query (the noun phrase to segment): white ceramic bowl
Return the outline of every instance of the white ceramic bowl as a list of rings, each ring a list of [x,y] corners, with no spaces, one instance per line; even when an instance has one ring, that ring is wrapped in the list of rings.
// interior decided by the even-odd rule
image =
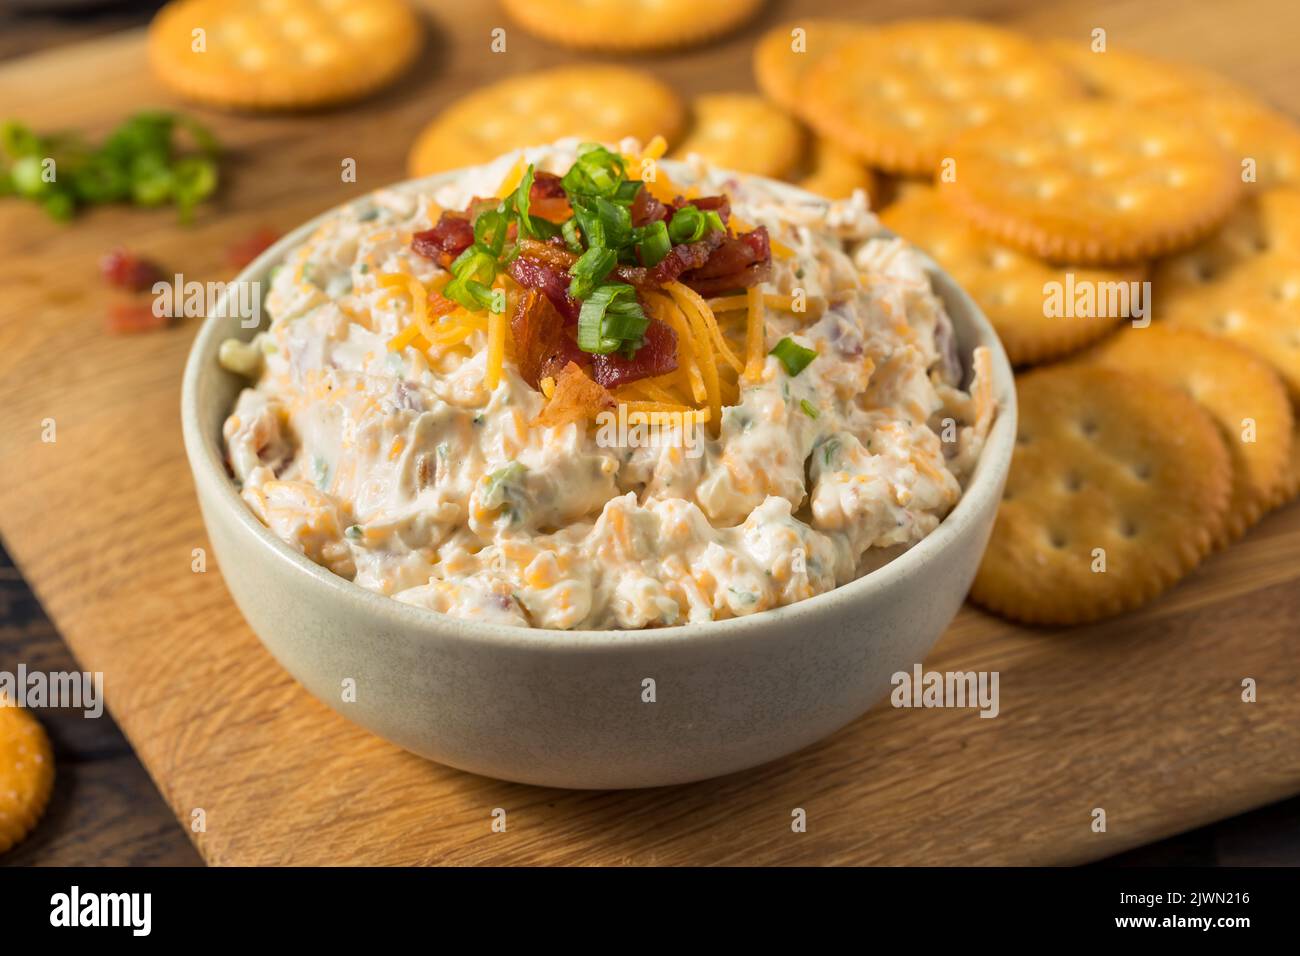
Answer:
[[[892,675],[921,661],[953,618],[969,588],[994,521],[1014,443],[1016,411],[1011,370],[994,332],[973,301],[932,263],[933,283],[949,309],[964,360],[978,344],[992,349],[999,414],[967,492],[933,534],[886,566],[838,589],[795,604],[738,619],[640,631],[548,631],[470,622],[397,602],[334,575],[275,538],[244,505],[222,462],[221,426],[243,382],[219,367],[216,353],[225,337],[251,338],[235,317],[209,317],[197,335],[185,370],[181,409],[186,450],[214,554],[238,607],[274,657],[315,696],[351,720],[417,754],[465,770],[519,782],[574,788],[648,787],[698,780],[752,767],[805,747],[852,721],[888,692]],[[332,211],[285,236],[244,271],[238,281],[260,281]],[[435,188],[458,174],[448,173],[397,188]],[[355,702],[345,702],[342,690],[346,679],[355,680]],[[642,701],[646,678],[655,680],[655,702]]]

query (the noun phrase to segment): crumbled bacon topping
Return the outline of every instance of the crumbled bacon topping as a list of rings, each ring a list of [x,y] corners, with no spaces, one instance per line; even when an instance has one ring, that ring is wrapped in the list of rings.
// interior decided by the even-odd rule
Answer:
[[[752,231],[738,236],[727,236],[713,251],[703,264],[682,274],[681,281],[703,296],[710,296],[759,284],[770,277],[771,265],[771,247],[766,227],[760,226]]]
[[[714,231],[707,234],[697,241],[673,246],[668,253],[649,273],[649,278],[656,283],[663,284],[676,280],[686,272],[702,267],[709,261],[710,257],[722,244],[725,238],[722,233]]]
[[[566,247],[561,240],[542,241],[530,239],[524,239],[519,242],[517,255],[507,268],[507,272],[523,287],[542,291],[569,324],[576,322],[581,308],[581,302],[569,296],[568,291],[571,279],[569,270],[578,257]]]
[[[677,335],[671,327],[656,319],[651,319],[645,333],[643,342],[630,359],[618,353],[600,354],[592,356],[592,376],[595,381],[606,388],[613,388],[645,378],[666,374],[677,369]]]
[[[105,255],[100,262],[101,274],[110,285],[129,291],[137,292],[150,290],[155,283],[164,279],[161,268],[153,261],[121,248],[117,248]]]
[[[555,378],[555,390],[541,414],[532,423],[544,427],[556,427],[575,421],[587,421],[601,411],[613,409],[617,404],[606,388],[594,381],[573,361],[563,367]]]
[[[435,261],[445,268],[449,267],[454,260],[474,242],[473,226],[466,214],[450,211],[444,211],[439,220],[431,229],[415,233],[412,238],[411,249],[417,254]]]
[[[668,219],[669,208],[654,196],[643,186],[637,193],[630,207],[630,213],[632,224],[637,227],[644,226],[652,222]]]
[[[554,375],[568,364],[583,361],[588,357],[577,345],[565,328],[566,323],[544,292],[531,288],[519,298],[510,322],[516,360],[521,377],[534,389],[539,387],[541,379]]]

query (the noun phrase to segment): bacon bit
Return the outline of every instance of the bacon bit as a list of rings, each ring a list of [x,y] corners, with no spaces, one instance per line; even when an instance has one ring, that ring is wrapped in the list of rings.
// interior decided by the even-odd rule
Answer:
[[[562,183],[562,177],[554,173],[536,170],[529,194],[530,202],[545,199],[567,198]]]
[[[538,389],[543,378],[554,375],[568,364],[582,361],[587,357],[565,330],[565,322],[544,292],[530,289],[518,301],[511,319],[511,329],[517,365],[521,376],[532,388]]]
[[[562,240],[554,241],[542,241],[526,238],[521,240],[518,246],[519,255],[535,260],[556,269],[567,271],[579,257],[567,248]]]
[[[539,199],[530,200],[530,215],[544,219],[557,224],[561,223],[573,216],[573,210],[566,198],[555,198],[546,197]]]
[[[148,291],[155,283],[164,279],[161,268],[151,260],[137,255],[123,248],[117,248],[105,255],[100,262],[100,270],[104,279],[112,286],[134,292]]]
[[[766,280],[770,276],[771,258],[770,240],[766,228],[761,226],[750,232],[734,237],[725,237],[703,265],[681,275],[681,281],[701,295],[712,296],[725,291],[753,286]]]
[[[591,379],[575,362],[568,362],[558,374],[554,392],[541,414],[531,423],[536,426],[557,427],[575,421],[586,421],[602,410],[611,410],[616,407],[616,402],[607,389]]]
[[[168,327],[171,323],[171,317],[165,314],[160,317],[153,312],[153,302],[122,301],[112,303],[105,318],[105,329],[110,334],[131,334],[158,330]]]
[[[672,214],[686,205],[691,205],[703,212],[712,211],[716,212],[724,224],[728,223],[731,210],[729,200],[726,196],[699,197],[688,200],[679,196],[674,201],[668,213],[668,220],[671,221]]]
[[[277,241],[280,237],[279,233],[267,227],[259,227],[255,231],[232,244],[227,250],[227,261],[230,266],[237,269],[242,269],[250,264],[263,252]]]
[[[444,210],[437,224],[431,229],[415,233],[412,238],[411,247],[416,254],[435,261],[446,269],[453,261],[474,242],[473,228],[466,214]]]
[[[540,291],[564,319],[566,324],[576,323],[582,304],[568,295],[570,278],[566,270],[531,257],[522,252],[508,265],[507,272],[519,285],[527,289]],[[544,243],[534,243],[537,246],[552,249],[556,248]],[[556,250],[571,255],[566,250]]]
[[[630,216],[634,226],[644,226],[652,222],[667,219],[669,214],[669,207],[655,197],[643,186],[637,193],[630,208]]]
[[[607,388],[614,388],[640,379],[666,374],[677,369],[677,335],[671,327],[656,319],[652,319],[646,331],[643,343],[630,360],[617,353],[593,356],[592,377],[599,384]]]
[[[427,294],[427,303],[426,310],[431,319],[435,319],[448,315],[460,308],[460,304],[453,300],[442,295],[438,291],[429,290]]]
[[[658,284],[662,285],[675,280],[686,272],[703,266],[726,238],[722,233],[714,231],[708,233],[697,242],[675,245],[667,254],[649,273],[649,278]]]

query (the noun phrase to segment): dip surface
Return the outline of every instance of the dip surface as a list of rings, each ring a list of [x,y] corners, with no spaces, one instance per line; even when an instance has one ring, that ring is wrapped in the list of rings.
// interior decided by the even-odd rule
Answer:
[[[263,304],[271,323],[248,345],[227,342],[222,361],[251,377],[222,429],[230,468],[248,506],[272,532],[319,564],[367,589],[458,618],[548,628],[643,628],[748,615],[823,593],[874,569],[930,534],[961,497],[994,415],[987,350],[959,357],[950,323],[913,248],[883,236],[863,197],[831,202],[799,197],[760,180],[728,177],[701,166],[673,167],[671,184],[691,196],[727,196],[733,230],[765,227],[772,244],[770,275],[757,289],[703,295],[732,354],[745,360],[747,323],[757,299],[764,333],[758,363],[745,374],[714,355],[724,403],[715,418],[701,401],[678,418],[640,416],[649,396],[700,394],[699,366],[609,389],[616,405],[599,419],[537,424],[548,395],[521,378],[515,344],[507,339],[496,388],[488,388],[491,345],[486,314],[466,320],[436,346],[411,339],[415,295],[402,291],[410,276],[434,295],[449,278],[441,264],[412,250],[412,237],[477,197],[500,196],[519,160],[514,153],[438,189],[381,192],[360,200],[322,226],[275,271]],[[563,174],[575,160],[576,142],[525,151],[538,170]],[[817,354],[795,375],[782,340]],[[679,300],[666,294],[652,298],[656,316]],[[521,290],[498,280],[515,309]]]

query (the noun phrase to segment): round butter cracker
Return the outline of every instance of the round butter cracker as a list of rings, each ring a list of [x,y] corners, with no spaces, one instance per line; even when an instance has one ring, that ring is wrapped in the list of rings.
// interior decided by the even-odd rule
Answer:
[[[716,167],[774,178],[784,177],[797,165],[803,152],[804,134],[798,123],[787,114],[759,96],[741,93],[716,93],[696,97],[691,104],[691,126],[673,153],[674,158],[682,159],[695,153]]]
[[[1017,380],[1019,415],[1017,445],[994,530],[970,595],[974,601],[1007,618],[1040,625],[1073,625],[1132,610],[1157,596],[1194,568],[1210,550],[1228,506],[1232,466],[1215,422],[1196,402],[1178,390],[1135,375],[1106,368],[1071,363],[1035,370]]]
[[[584,0],[501,0],[506,12],[529,32],[547,41],[570,48],[599,51],[640,52],[684,47],[709,40],[733,29],[749,19],[760,8],[761,0]]]
[[[1193,248],[1159,262],[1153,277],[1156,320],[1218,334],[1258,354],[1281,375],[1295,403],[1300,405],[1300,189],[1281,188],[1264,191],[1247,190],[1247,198],[1215,235]]]
[[[822,134],[874,166],[902,175],[932,175],[954,137],[1007,111],[1042,111],[1049,104],[1083,93],[1068,70],[1025,37],[991,26],[962,20],[911,20],[892,23],[852,37],[811,65],[803,78],[801,116]]]
[[[1234,91],[1240,88],[1226,78],[1200,67],[1168,61],[1127,50],[1110,47],[1102,51],[1094,51],[1089,43],[1060,39],[1049,40],[1045,47],[1075,74],[1091,96],[1107,99],[1140,102],[1176,95]]]
[[[148,28],[148,57],[157,76],[184,97],[216,106],[255,109],[290,109],[311,108],[357,99],[390,83],[414,60],[422,41],[422,25],[410,6],[401,0],[281,0],[277,3],[248,0],[174,0],[162,8]]]
[[[22,840],[37,823],[47,804],[52,790],[54,775],[53,753],[48,738],[39,723],[27,709],[9,705],[0,696],[0,855]]]
[[[471,92],[447,108],[419,134],[408,158],[409,173],[414,177],[485,163],[513,149],[547,143],[566,136],[610,144],[630,135],[644,143],[661,134],[671,145],[683,127],[684,107],[674,92],[647,72],[616,66],[590,64],[570,66],[514,76]]]
[[[1044,288],[1048,282],[1058,283],[1062,290],[1090,283],[1094,289],[1110,289],[1110,283],[1141,282],[1147,273],[1143,266],[1106,270],[1051,264],[1004,246],[980,233],[947,206],[932,186],[909,188],[880,214],[883,225],[929,252],[982,309],[996,329],[1013,365],[1033,364],[1059,358],[1085,346],[1110,333],[1126,315],[1046,316]]]
[[[1288,480],[1295,420],[1285,387],[1268,365],[1249,352],[1225,340],[1191,329],[1159,323],[1148,327],[1128,329],[1099,345],[1086,358],[1094,363],[1141,376],[1182,390],[1208,411],[1218,425],[1232,461],[1233,483],[1228,512],[1217,544],[1224,545],[1246,533],[1279,498]]]
[[[770,30],[761,37],[754,49],[754,70],[756,83],[764,94],[792,113],[800,114],[806,101],[803,90],[803,80],[812,65],[850,39],[868,32],[868,28],[860,22],[810,18],[785,23]]]
[[[1201,125],[1209,131],[1238,166],[1241,175],[1253,175],[1253,184],[1261,189],[1281,186],[1292,187],[1300,186],[1300,125],[1248,95],[1228,92],[1186,93],[1152,101],[1151,106],[1189,125]]]
[[[969,131],[951,144],[953,176],[936,180],[943,196],[979,230],[1008,245],[1047,260],[1102,265],[1140,261],[1190,246],[1224,222],[1238,197],[1241,183],[1236,165],[1206,131],[1163,116],[1148,107],[1085,100],[1044,110],[1024,110]]]
[[[852,154],[821,137],[814,137],[803,176],[795,182],[800,188],[831,199],[849,198],[857,189],[866,191],[872,209],[878,209],[882,196],[882,183],[875,173]]]

